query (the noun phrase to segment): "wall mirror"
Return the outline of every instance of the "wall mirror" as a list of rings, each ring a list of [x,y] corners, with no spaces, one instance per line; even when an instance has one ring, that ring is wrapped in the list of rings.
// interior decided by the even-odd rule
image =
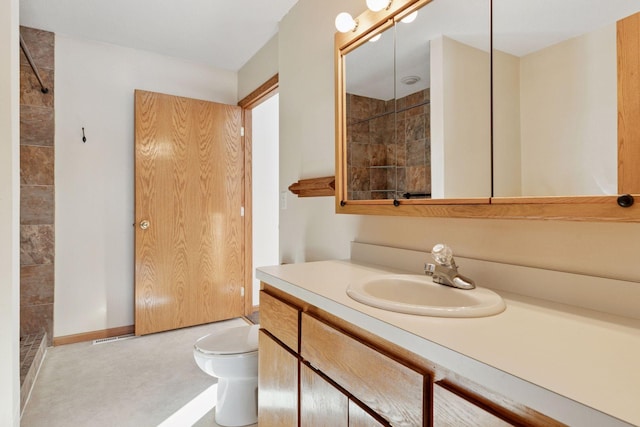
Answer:
[[[340,213],[481,218],[511,218],[625,221],[640,222],[640,164],[640,14],[640,0],[463,0],[392,0],[388,8],[379,12],[364,11],[358,18],[359,25],[350,33],[336,33],[336,211]]]
[[[365,42],[350,50],[341,58],[345,77],[345,193],[346,200],[404,200],[455,199],[480,197],[484,203],[491,194],[491,141],[490,120],[491,116],[490,37],[490,0],[434,0],[406,12],[392,21],[382,30],[372,32]]]
[[[625,67],[625,48],[617,49],[618,44],[637,43],[637,34],[631,39],[617,38],[617,23],[640,10],[640,1],[618,0],[535,0],[493,0],[493,114],[494,196],[581,196],[618,194],[618,67]]]

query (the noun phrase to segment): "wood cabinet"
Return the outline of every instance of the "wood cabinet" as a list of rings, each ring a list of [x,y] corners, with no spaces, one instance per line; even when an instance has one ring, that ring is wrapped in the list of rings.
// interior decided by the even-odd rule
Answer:
[[[311,367],[303,363],[300,369],[300,413],[301,427],[337,427],[341,426],[348,427],[381,427],[385,425],[351,399],[348,395]]]
[[[265,290],[261,291],[261,328],[259,347],[259,424],[265,426],[341,426],[362,427],[385,426],[481,426],[497,427],[515,425],[540,426],[561,426],[561,423],[457,375],[431,362],[423,356],[414,354],[318,308],[263,283]]]
[[[298,366],[299,362],[297,356],[291,352],[262,329],[259,333],[259,349],[258,410],[259,425],[275,427],[293,427],[298,426]]]
[[[433,415],[434,425],[441,426],[461,427],[466,426],[503,427],[515,425],[507,422],[485,409],[475,404],[441,385],[436,383],[433,388]]]
[[[388,356],[370,347],[306,313],[302,313],[301,324],[301,357],[326,375],[375,412],[394,425],[401,426],[422,425],[424,420],[425,380],[424,374],[411,369]]]

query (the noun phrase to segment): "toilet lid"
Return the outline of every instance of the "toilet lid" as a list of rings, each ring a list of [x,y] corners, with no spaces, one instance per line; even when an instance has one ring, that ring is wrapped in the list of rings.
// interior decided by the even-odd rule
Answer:
[[[196,349],[205,354],[217,354],[224,355],[246,353],[252,352],[258,350],[258,335],[259,325],[235,327],[227,329],[207,335],[199,339],[194,345]]]

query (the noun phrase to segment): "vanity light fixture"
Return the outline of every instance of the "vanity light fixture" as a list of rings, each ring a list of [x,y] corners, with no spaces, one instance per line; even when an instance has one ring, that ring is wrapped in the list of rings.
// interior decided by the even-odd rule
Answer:
[[[359,23],[358,20],[353,18],[348,12],[343,12],[338,14],[335,20],[335,24],[336,28],[339,32],[345,33],[351,31],[355,31],[357,28]]]
[[[412,13],[401,19],[401,22],[409,24],[407,23],[409,23],[413,22],[416,18],[418,14],[418,12],[417,10]]]
[[[339,32],[345,33],[351,31],[355,31],[357,28],[359,23],[358,20],[353,18],[348,12],[343,12],[338,14],[335,20],[335,24],[336,28]],[[388,10],[391,6],[393,0],[366,0],[367,7],[372,11],[376,12],[380,11],[384,9]],[[370,41],[376,41],[375,39]]]
[[[384,9],[389,9],[393,1],[394,0],[366,0],[366,2],[368,9],[374,12],[376,12],[380,11]]]

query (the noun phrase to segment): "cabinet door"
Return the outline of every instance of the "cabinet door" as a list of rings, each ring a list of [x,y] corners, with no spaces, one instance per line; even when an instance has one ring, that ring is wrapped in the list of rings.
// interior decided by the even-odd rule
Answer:
[[[349,400],[349,427],[381,427],[385,425],[378,421],[371,415],[351,400]]]
[[[305,364],[301,364],[300,373],[301,378],[300,389],[300,421],[301,427],[339,427],[348,425],[348,416],[349,404],[347,396],[340,391]]]
[[[301,363],[300,374],[300,421],[301,427],[338,427],[342,426],[355,427],[382,427],[385,425],[359,406],[340,390],[334,386],[311,368]]]
[[[507,422],[502,419],[436,383],[433,388],[433,427],[473,427],[477,426],[490,427],[502,427],[516,425]]]
[[[258,414],[259,425],[274,427],[297,427],[298,413],[298,358],[278,343],[266,333],[262,329],[259,333],[259,376],[258,399],[259,403]]]
[[[393,425],[400,426],[422,426],[424,422],[425,378],[422,374],[400,363],[325,323],[303,312],[301,323],[301,357],[308,361],[359,401]]]

